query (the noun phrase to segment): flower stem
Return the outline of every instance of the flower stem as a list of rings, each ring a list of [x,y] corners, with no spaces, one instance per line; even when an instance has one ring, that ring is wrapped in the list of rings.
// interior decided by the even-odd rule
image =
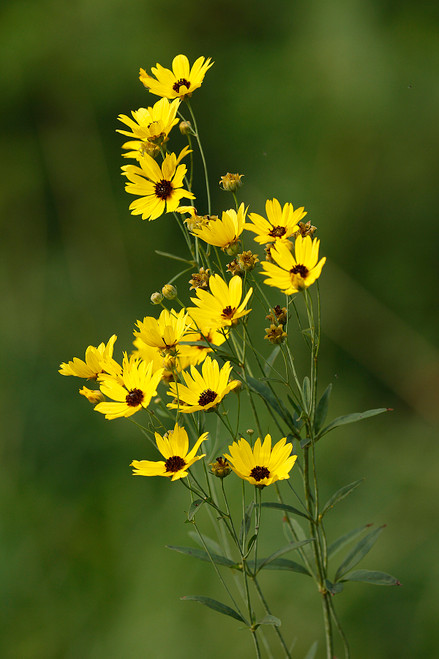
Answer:
[[[206,188],[207,200],[207,212],[209,216],[211,213],[211,207],[210,190],[209,183],[207,166],[200,138],[199,137],[198,129],[195,117],[190,103],[188,99],[185,99],[190,113],[191,115],[194,127],[195,135],[199,148],[204,170]]]

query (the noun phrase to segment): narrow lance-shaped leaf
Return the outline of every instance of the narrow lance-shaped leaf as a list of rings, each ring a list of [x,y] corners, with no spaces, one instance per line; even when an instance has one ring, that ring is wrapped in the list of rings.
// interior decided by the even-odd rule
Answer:
[[[301,564],[291,560],[279,557],[272,560],[264,565],[263,569],[273,570],[290,571],[307,575],[311,576],[310,572]],[[250,570],[254,570],[255,565],[254,561],[248,561],[247,563],[250,569]]]
[[[278,346],[275,346],[265,363],[264,368],[264,373],[267,377],[273,367],[275,361],[280,352],[281,348],[280,345],[276,345]]]
[[[341,581],[352,581],[370,583],[376,585],[383,585],[388,586],[401,585],[398,579],[389,574],[380,571],[364,570],[358,570],[345,575]]]
[[[203,538],[204,542],[211,552],[212,551],[220,555],[222,550],[221,546],[214,540],[203,533]],[[189,537],[199,545],[204,546],[197,532],[191,530],[188,533]]]
[[[271,625],[276,627],[280,627],[281,625],[281,620],[278,618],[272,615],[266,615],[266,616],[256,623],[255,623],[254,627],[256,628],[261,625]]]
[[[360,479],[340,488],[327,502],[324,506],[320,514],[320,517],[323,517],[328,510],[332,509],[336,504],[345,498],[362,483],[364,479]]]
[[[384,525],[372,531],[359,541],[352,551],[348,555],[338,568],[335,577],[335,581],[337,581],[360,562],[363,557],[368,553],[375,543],[384,528]]]
[[[261,396],[266,403],[283,419],[291,431],[295,426],[294,421],[291,415],[281,399],[277,398],[266,384],[249,376],[248,375],[247,380],[248,385],[257,393]]]
[[[356,538],[368,528],[372,526],[372,524],[368,524],[357,528],[341,536],[332,543],[328,548],[328,553],[327,551],[328,558],[330,558],[340,551],[344,547],[351,542]]]
[[[335,428],[344,425],[357,422],[367,418],[375,416],[381,414],[385,412],[390,411],[390,408],[379,408],[370,410],[360,413],[354,413],[347,415],[338,417],[335,419],[322,430],[317,435],[316,439],[319,439]]]
[[[264,566],[268,564],[275,559],[290,551],[297,549],[311,542],[315,542],[315,538],[309,538],[304,540],[296,542],[293,542],[286,546],[280,549],[269,556],[258,561],[257,568],[257,572],[264,568]]]
[[[332,384],[329,384],[325,391],[320,399],[316,408],[314,426],[314,432],[317,434],[321,428],[326,419],[328,411],[329,401],[332,390]]]
[[[187,601],[189,600],[196,601],[218,612],[231,617],[247,625],[248,627],[248,622],[237,611],[230,607],[214,599],[202,596],[184,596],[179,599]]]
[[[188,521],[192,521],[195,515],[203,504],[205,503],[205,500],[201,499],[197,499],[192,502],[188,512],[188,516],[187,517]]]
[[[311,408],[311,390],[310,381],[309,379],[306,375],[303,381],[302,392],[302,398],[304,406],[306,412],[309,413]]]
[[[196,263],[190,260],[185,259],[179,256],[169,253],[157,250],[155,250],[155,253],[159,255],[164,256],[173,260],[175,260],[189,264],[191,267],[195,267]]]
[[[307,519],[310,519],[308,515],[294,507],[289,505],[277,502],[262,502],[262,507],[279,510],[297,515],[301,516]]]
[[[206,562],[213,562],[216,564],[240,570],[242,567],[232,560],[226,557],[213,552],[209,552],[209,553],[204,550],[196,548],[180,546],[173,546],[167,545],[166,548],[181,553],[185,554]]]
[[[307,654],[306,653],[305,659],[315,659],[318,647],[318,641],[315,641],[312,645],[310,649]]]
[[[243,543],[249,531],[251,522],[252,515],[254,507],[254,502],[252,501],[247,507],[245,511],[244,517],[241,523],[240,531],[239,536],[239,542],[242,547]]]

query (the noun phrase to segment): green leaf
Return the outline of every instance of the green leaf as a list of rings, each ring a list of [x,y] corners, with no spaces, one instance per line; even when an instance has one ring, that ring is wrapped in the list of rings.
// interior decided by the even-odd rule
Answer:
[[[307,437],[308,438],[305,438],[301,439],[300,444],[301,448],[303,448],[310,444],[311,443],[311,439]]]
[[[257,573],[267,565],[277,558],[290,551],[295,550],[307,544],[315,541],[315,538],[309,538],[297,542],[293,542],[286,546],[278,550],[269,556],[265,558],[259,560],[257,566]]]
[[[362,539],[358,543],[341,564],[338,569],[335,576],[335,581],[337,581],[359,563],[364,556],[368,553],[375,543],[384,528],[384,525],[370,532]]]
[[[242,548],[243,542],[245,538],[246,538],[250,528],[251,522],[254,506],[253,500],[247,507],[245,511],[244,517],[241,523],[240,531],[239,536],[239,543]]]
[[[230,607],[214,599],[202,596],[184,596],[179,599],[184,600],[190,600],[199,602],[204,605],[216,611],[242,622],[248,626],[248,622],[236,611]]]
[[[305,376],[302,387],[302,401],[303,399],[304,408],[307,413],[308,414],[311,408],[311,387],[309,377]]]
[[[334,584],[327,579],[325,581],[325,586],[329,593],[334,596],[335,595],[343,591],[343,584],[341,583]]]
[[[263,398],[266,403],[284,420],[290,430],[295,428],[294,420],[282,401],[274,395],[270,388],[264,383],[252,377],[247,376],[247,382],[250,387]]]
[[[329,384],[325,391],[320,399],[316,408],[314,426],[314,432],[317,434],[321,428],[326,419],[328,411],[329,401],[332,390],[332,384]]]
[[[169,253],[156,250],[155,249],[155,253],[159,255],[164,256],[171,259],[186,263],[192,266],[193,267],[197,266],[196,265],[193,261],[185,259],[176,255]]]
[[[305,657],[305,659],[314,659],[316,655],[318,647],[318,641],[315,641],[312,645],[310,649]]]
[[[192,502],[188,512],[188,516],[187,517],[188,521],[192,521],[195,515],[198,511],[200,508],[206,501],[202,499],[197,499]]]
[[[280,570],[291,571],[311,576],[308,570],[301,564],[291,560],[282,558],[277,558],[265,564],[263,569],[274,570]],[[248,564],[250,569],[254,569],[254,561],[249,561]],[[258,565],[259,567],[259,560]]]
[[[247,555],[251,550],[255,542],[257,537],[258,537],[256,533],[250,538],[250,539],[247,544]]]
[[[341,536],[331,544],[328,548],[327,554],[329,558],[333,556],[341,550],[346,545],[351,542],[373,524],[368,524],[357,528]]]
[[[270,372],[273,367],[275,361],[280,352],[281,348],[280,345],[278,345],[274,347],[274,348],[266,361],[264,368],[264,374],[269,377]]]
[[[228,558],[224,556],[211,552],[210,551],[210,555],[204,550],[196,548],[179,546],[175,546],[165,545],[168,549],[191,556],[203,561],[208,562],[212,562],[212,561],[216,564],[236,569],[242,569],[240,565]]]
[[[319,516],[322,517],[340,501],[345,498],[362,483],[364,479],[360,479],[340,488],[327,502],[324,506]]]
[[[335,419],[322,430],[319,433],[316,437],[316,439],[319,439],[335,428],[344,425],[357,422],[367,418],[375,416],[383,413],[389,411],[389,408],[379,408],[370,410],[360,413],[354,413],[347,415],[338,417]]]
[[[255,624],[255,628],[256,628],[261,625],[271,625],[276,627],[280,627],[281,625],[281,620],[278,618],[272,615],[266,615],[266,616],[256,623]]]
[[[262,502],[262,507],[274,509],[279,510],[301,516],[307,519],[309,519],[308,515],[305,513],[290,505],[285,504],[277,502]]]
[[[383,585],[388,586],[401,585],[398,579],[389,574],[380,571],[362,570],[358,570],[345,575],[342,580],[343,582],[348,581],[364,582],[376,585]]]
[[[302,527],[296,519],[293,517],[289,518],[295,535],[299,541],[303,541],[307,539]],[[314,558],[313,549],[311,543],[303,546],[303,552],[307,559],[309,566],[312,572],[315,577],[314,566]],[[287,528],[287,523],[283,526]]]
[[[220,555],[222,550],[221,546],[214,540],[207,536],[203,532],[203,538],[204,542],[210,551],[216,553]],[[191,529],[188,533],[189,537],[197,543],[198,545],[203,546],[201,539],[197,532]]]

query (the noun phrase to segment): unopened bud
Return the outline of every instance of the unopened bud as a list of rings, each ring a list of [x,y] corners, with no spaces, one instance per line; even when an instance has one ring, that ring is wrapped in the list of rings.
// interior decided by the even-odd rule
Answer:
[[[242,186],[241,178],[244,176],[237,173],[236,174],[232,174],[228,172],[226,175],[221,177],[219,184],[225,191],[232,192],[236,192],[238,188]]]
[[[100,402],[105,401],[105,397],[100,390],[92,390],[84,386],[79,391],[80,394],[87,398],[88,401],[92,404],[96,404]]]
[[[150,297],[150,300],[152,304],[157,305],[161,303],[163,299],[163,297],[162,293],[158,292],[154,292]]]
[[[252,436],[254,433],[255,432],[254,429],[250,429],[252,428],[248,429],[246,430],[248,431],[246,431],[248,435]]]
[[[234,256],[238,253],[239,249],[239,242],[237,241],[233,243],[230,243],[227,247],[223,248],[223,251],[229,256]]]
[[[210,464],[211,469],[211,473],[217,477],[223,479],[231,473],[231,469],[230,465],[227,460],[221,457],[217,457],[216,461]]]
[[[179,125],[179,129],[182,135],[184,135],[193,134],[193,130],[190,122],[185,120],[182,120]]]
[[[170,284],[166,284],[168,285],[163,286],[162,291],[163,296],[167,299],[170,300],[175,299],[177,296],[177,288]]]

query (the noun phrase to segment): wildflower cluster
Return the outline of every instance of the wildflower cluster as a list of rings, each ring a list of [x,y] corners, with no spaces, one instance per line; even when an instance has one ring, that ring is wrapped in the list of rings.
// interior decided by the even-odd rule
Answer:
[[[220,177],[220,187],[231,196],[230,208],[212,210],[207,168],[190,96],[200,88],[212,61],[200,56],[191,67],[185,55],[176,56],[169,70],[157,64],[151,75],[140,68],[140,80],[148,91],[161,99],[149,106],[118,117],[127,129],[117,131],[130,139],[122,145],[124,158],[133,160],[122,167],[127,192],[135,197],[128,209],[148,222],[172,213],[175,230],[182,232],[188,251],[187,257],[168,255],[172,260],[185,261],[185,267],[151,295],[151,303],[161,311],[136,320],[132,350],[124,353],[120,363],[113,357],[116,335],[97,347],[88,346],[84,360],[77,358],[61,365],[59,373],[95,382],[93,390],[83,385],[80,391],[107,420],[134,416],[161,459],[132,460],[133,475],[168,477],[183,484],[191,496],[188,519],[197,529],[203,548],[197,550],[197,556],[211,561],[218,573],[218,565],[242,572],[244,588],[236,595],[221,577],[232,607],[202,596],[190,597],[240,621],[251,631],[257,657],[260,653],[261,623],[272,625],[286,657],[291,656],[277,620],[271,613],[258,580],[260,571],[266,566],[298,572],[315,580],[322,598],[328,658],[334,655],[333,623],[341,629],[331,597],[342,590],[344,581],[360,579],[350,570],[364,554],[364,537],[330,578],[326,534],[323,524],[324,514],[359,484],[342,487],[324,507],[319,502],[315,453],[317,441],[336,426],[358,420],[359,414],[337,419],[325,426],[331,386],[317,399],[317,361],[320,343],[320,309],[318,283],[326,258],[319,258],[319,240],[310,221],[302,222],[307,212],[289,201],[282,205],[277,198],[266,199],[264,215],[237,199],[244,175],[228,173]],[[263,509],[283,511],[289,544],[265,559],[257,556]],[[222,539],[223,526],[232,544],[213,556],[195,515],[202,503],[214,510],[218,525],[214,532]],[[223,481],[232,474],[243,482],[243,516],[239,535]],[[294,352],[303,348],[291,339],[291,316],[298,318],[306,349],[311,353],[311,371],[304,376],[296,371]],[[206,197],[193,203],[193,145],[195,141],[203,162]],[[272,346],[268,355],[258,345],[253,318],[259,309],[269,324],[264,336]],[[289,481],[291,475],[303,482],[303,497],[293,487],[281,490],[280,481]],[[248,407],[257,431],[242,428]],[[170,150],[174,137],[187,139],[187,145],[177,151]],[[277,501],[261,501],[264,489],[274,490]],[[174,283],[191,270],[191,277],[178,292]],[[375,583],[392,582],[393,577],[375,572]],[[299,563],[278,557],[289,551],[296,551]],[[366,527],[339,540],[346,544],[365,531]],[[362,418],[385,411],[380,408],[362,414]],[[257,612],[254,596],[259,597],[261,613]],[[286,498],[293,495],[297,501],[293,507]],[[171,132],[180,122],[180,134]],[[348,643],[342,633],[346,656]],[[315,296],[307,290],[315,284]],[[298,518],[307,523],[304,531]],[[178,548],[192,555],[192,549]],[[364,579],[374,582],[369,573]]]

